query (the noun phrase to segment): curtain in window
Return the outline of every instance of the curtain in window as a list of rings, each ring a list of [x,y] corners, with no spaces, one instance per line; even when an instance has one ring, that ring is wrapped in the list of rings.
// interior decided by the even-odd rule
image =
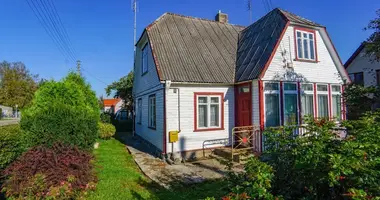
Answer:
[[[341,120],[341,96],[339,95],[332,95],[332,99],[333,113],[333,117],[337,119],[337,120]]]
[[[211,105],[210,108],[210,126],[219,126],[219,105]]]
[[[297,94],[285,94],[284,97],[285,97],[284,118],[284,124],[286,125],[295,124],[298,122],[297,105]]]
[[[324,95],[320,94],[318,96],[318,117],[327,117],[329,116],[328,111],[328,95]]]
[[[301,99],[302,105],[302,116],[310,116],[308,115],[312,116],[314,115],[313,102],[313,95],[302,95]]]
[[[265,94],[265,103],[266,113],[265,111],[266,117],[266,126],[268,127],[275,126],[279,126],[280,124],[279,104],[279,95],[277,94]]]

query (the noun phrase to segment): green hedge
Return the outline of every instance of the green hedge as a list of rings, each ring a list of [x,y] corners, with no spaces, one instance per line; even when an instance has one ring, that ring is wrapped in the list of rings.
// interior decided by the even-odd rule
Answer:
[[[24,135],[23,135],[19,125],[9,125],[5,126],[0,126],[0,171],[6,167],[6,166],[12,162],[21,154],[25,151],[26,147],[25,143],[24,142]]]
[[[50,146],[57,142],[62,142],[60,143],[75,145],[81,148],[87,149],[92,147],[97,137],[97,114],[81,109],[62,104],[54,103],[45,109],[33,114],[26,113],[25,112],[21,121],[21,126],[27,133],[28,146],[45,145]]]
[[[98,124],[99,128],[98,131],[99,138],[104,139],[108,139],[115,135],[116,129],[112,124],[106,123],[100,123]]]
[[[96,96],[89,85],[85,83],[84,79],[80,76],[74,73],[69,73],[69,75],[61,81],[49,81],[43,84],[37,91],[30,107],[23,110],[21,121],[21,128],[27,133],[27,141],[29,146],[44,145],[50,146],[57,142],[65,144],[75,145],[81,148],[87,149],[92,148],[94,143],[98,136],[99,109]]]

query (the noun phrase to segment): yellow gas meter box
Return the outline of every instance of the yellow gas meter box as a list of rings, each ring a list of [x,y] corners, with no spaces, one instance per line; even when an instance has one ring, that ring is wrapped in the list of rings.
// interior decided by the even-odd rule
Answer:
[[[174,143],[178,141],[179,139],[178,134],[179,136],[179,131],[169,131],[169,141],[170,143]]]

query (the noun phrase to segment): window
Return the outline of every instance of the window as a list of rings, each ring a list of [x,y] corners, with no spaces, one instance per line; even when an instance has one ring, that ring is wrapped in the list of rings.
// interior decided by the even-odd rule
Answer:
[[[349,74],[349,76],[351,80],[354,84],[364,85],[364,79],[363,72],[358,72],[360,73],[355,73]]]
[[[137,114],[138,116],[137,117],[137,121],[138,119],[137,123],[141,124],[142,114],[142,99],[140,99],[142,98],[138,99],[138,103],[137,112],[138,110]]]
[[[296,47],[297,45],[296,51],[297,59],[315,61],[316,59],[315,39],[315,31],[302,29],[302,30],[296,28],[295,30],[296,42]]]
[[[280,108],[279,87],[279,83],[265,83],[264,89],[265,105],[265,126],[267,127],[276,126],[280,126]]]
[[[376,70],[376,74],[377,86],[380,86],[380,70]]]
[[[317,87],[317,92],[318,110],[318,117],[322,118],[327,117],[329,117],[328,97],[328,86],[326,85],[322,85],[318,84]]]
[[[196,122],[195,131],[210,130],[220,130],[224,128],[223,125],[223,93],[195,93],[195,100],[196,105],[195,109],[196,115]]]
[[[314,102],[314,97],[313,84],[302,84],[301,99],[301,106],[302,116],[314,116],[314,106],[313,108]]]
[[[149,96],[148,107],[148,127],[152,128],[156,128],[156,97],[155,95],[151,95]]]
[[[143,75],[148,72],[148,57],[150,49],[147,43],[143,48],[142,51],[142,75]]]
[[[298,123],[298,102],[297,85],[293,83],[284,83],[284,125],[289,125],[293,124],[293,125]]]
[[[332,117],[339,121],[341,120],[341,86],[339,85],[333,85],[331,86],[332,92],[331,91],[332,97]]]

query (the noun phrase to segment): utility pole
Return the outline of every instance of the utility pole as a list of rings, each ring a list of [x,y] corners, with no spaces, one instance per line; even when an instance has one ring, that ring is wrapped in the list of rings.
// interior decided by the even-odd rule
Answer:
[[[81,61],[79,60],[77,60],[77,72],[80,76],[81,74]]]

